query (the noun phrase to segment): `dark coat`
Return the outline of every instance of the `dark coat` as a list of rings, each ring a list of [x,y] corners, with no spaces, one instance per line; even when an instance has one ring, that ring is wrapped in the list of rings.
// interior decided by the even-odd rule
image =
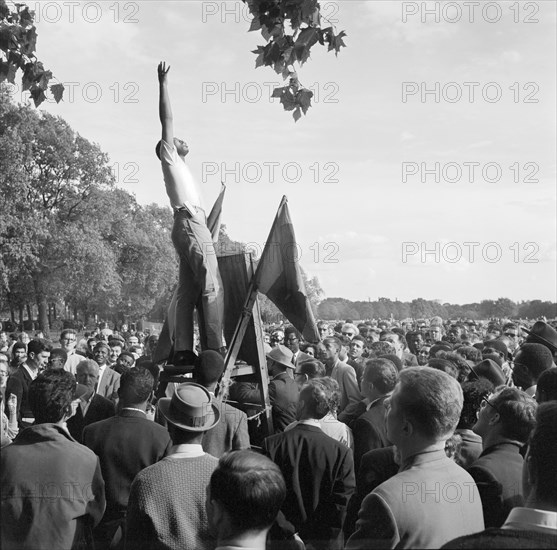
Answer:
[[[88,447],[99,457],[103,476],[106,486],[107,509],[105,517],[113,517],[125,511],[127,507],[131,484],[138,472],[162,459],[169,451],[172,444],[168,432],[165,428],[146,418],[145,414],[138,411],[123,409],[119,415],[86,425],[83,431],[83,443]]]
[[[385,423],[385,414],[386,412],[384,403],[387,396],[383,396],[373,402],[370,408],[354,421],[352,428],[354,440],[354,462],[357,471],[362,456],[367,452],[374,449],[390,446],[391,444],[387,437]]]
[[[214,403],[219,407],[220,415],[220,420],[215,427],[207,431],[203,434],[202,447],[205,452],[217,458],[221,457],[227,452],[234,450],[248,449],[250,445],[247,422],[247,417],[245,413],[223,402],[218,399],[214,399]]]
[[[291,378],[287,372],[276,375],[269,384],[269,396],[272,407],[273,428],[275,432],[283,432],[286,427],[296,420],[296,415],[299,392],[299,388],[295,381]]]
[[[65,429],[56,424],[47,423],[32,426],[21,431],[12,444],[2,449],[1,457],[0,480],[2,489],[1,498],[1,546],[3,550],[92,549],[91,527],[99,523],[105,508],[105,497],[104,484],[98,459],[92,451],[72,439]]]
[[[21,418],[33,418],[34,416],[32,411],[30,410],[28,400],[28,392],[32,379],[27,370],[21,364],[16,371],[9,377],[6,384],[5,401],[5,412],[8,417],[9,415],[8,404],[8,398],[10,394],[14,394],[17,398],[17,418],[20,429],[31,425],[31,423],[22,424]]]
[[[511,509],[516,506],[522,506],[524,502],[522,483],[523,458],[520,453],[521,444],[509,441],[497,444],[485,449],[479,457],[468,470],[478,487],[484,512],[484,519],[486,527],[500,527],[506,519]]]
[[[280,468],[285,478],[287,489],[287,495],[281,510],[286,520],[292,524],[304,542],[317,541],[317,547],[337,548],[342,546],[341,529],[348,501],[354,490],[355,481],[352,451],[344,445],[328,436],[318,427],[305,424],[300,424],[283,433],[268,437],[264,442],[264,449],[267,454]]]
[[[115,408],[113,402],[105,398],[98,394],[94,394],[93,398],[84,417],[80,406],[78,406],[75,414],[67,422],[67,426],[68,430],[74,439],[80,443],[83,443],[83,431],[85,427],[96,422],[115,416]]]

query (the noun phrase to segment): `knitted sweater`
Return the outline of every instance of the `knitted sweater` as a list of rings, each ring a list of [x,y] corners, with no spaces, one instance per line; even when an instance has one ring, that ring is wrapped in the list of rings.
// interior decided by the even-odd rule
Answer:
[[[217,466],[219,460],[205,453],[203,456],[191,458],[176,458],[168,457],[138,473],[132,484],[128,505],[127,522],[126,549],[134,550],[149,549],[202,550],[215,548],[216,542],[208,532],[208,520],[206,510],[206,490],[213,472]]]

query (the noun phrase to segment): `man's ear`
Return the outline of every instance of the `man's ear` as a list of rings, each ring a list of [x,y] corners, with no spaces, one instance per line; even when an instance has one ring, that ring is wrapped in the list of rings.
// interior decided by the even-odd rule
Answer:
[[[408,419],[404,418],[403,417],[402,426],[402,432],[408,437],[412,436],[414,430],[412,424]]]

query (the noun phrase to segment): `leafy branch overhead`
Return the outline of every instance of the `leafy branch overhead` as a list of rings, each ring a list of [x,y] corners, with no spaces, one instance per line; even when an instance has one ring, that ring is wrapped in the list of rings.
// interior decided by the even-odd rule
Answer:
[[[347,46],[344,42],[345,31],[335,34],[334,26],[322,27],[322,21],[326,20],[321,14],[319,0],[243,0],[248,6],[253,18],[249,31],[259,31],[268,43],[264,46],[259,46],[252,52],[257,55],[256,68],[262,66],[270,66],[285,79],[289,79],[288,85],[276,88],[272,96],[279,98],[285,110],[293,112],[293,116],[296,121],[306,112],[311,105],[312,92],[300,84],[294,66],[297,61],[302,66],[310,57],[311,48],[317,43],[328,46],[328,51],[334,51],[337,56],[341,48]],[[287,31],[286,23],[289,23],[290,35]]]
[[[36,58],[35,53],[37,34],[34,24],[34,13],[24,4],[14,4],[15,10],[10,9],[5,0],[0,0],[0,83],[6,80],[11,84],[15,84],[15,77],[18,70],[22,70],[22,91],[28,90],[37,108],[46,98],[46,93],[48,89],[57,103],[62,99],[64,87],[61,83],[48,86],[53,77],[52,72],[45,69],[42,63]]]

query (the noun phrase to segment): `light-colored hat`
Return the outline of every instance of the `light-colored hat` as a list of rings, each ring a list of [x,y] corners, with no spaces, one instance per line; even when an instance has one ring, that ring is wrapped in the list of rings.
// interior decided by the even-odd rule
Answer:
[[[168,422],[172,424],[181,430],[192,432],[204,432],[214,427],[219,421],[220,413],[218,407],[211,402],[211,395],[203,386],[190,382],[186,382],[179,385],[171,398],[161,398],[158,402],[158,406],[161,412]]]
[[[266,357],[288,368],[295,369],[295,365],[292,362],[293,352],[284,345],[279,344],[270,351],[270,352],[266,354]]]

